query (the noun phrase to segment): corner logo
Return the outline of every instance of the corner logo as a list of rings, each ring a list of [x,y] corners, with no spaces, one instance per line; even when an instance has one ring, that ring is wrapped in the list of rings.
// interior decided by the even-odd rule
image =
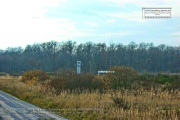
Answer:
[[[171,9],[173,8],[142,8],[142,17],[143,19],[152,18],[172,18],[171,15]]]

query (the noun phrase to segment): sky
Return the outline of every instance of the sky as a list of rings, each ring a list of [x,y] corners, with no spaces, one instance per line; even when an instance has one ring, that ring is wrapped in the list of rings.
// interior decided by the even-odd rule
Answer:
[[[180,13],[179,0],[0,0],[0,49],[5,49],[8,47],[25,47],[29,44],[40,43],[51,41],[57,41],[59,42],[71,40],[76,42],[77,44],[89,42],[98,43],[117,43],[128,44],[132,41],[138,44],[142,42],[149,43],[154,43],[154,45],[166,44],[172,46],[180,46]],[[171,15],[172,13],[172,18],[168,19],[142,19],[142,7],[168,7],[172,8]]]

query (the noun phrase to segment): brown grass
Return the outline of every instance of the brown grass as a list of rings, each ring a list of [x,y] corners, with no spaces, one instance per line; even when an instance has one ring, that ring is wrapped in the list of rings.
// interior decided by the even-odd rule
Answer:
[[[95,119],[113,119],[111,120],[118,119],[122,120],[127,119],[131,119],[136,120],[143,119],[152,120],[163,119],[161,120],[167,119],[171,119],[176,120],[180,119],[180,90],[173,90],[169,91],[165,90],[164,91],[160,88],[155,88],[145,89],[141,88],[136,90],[128,90],[122,89],[114,91],[109,91],[102,94],[97,91],[89,92],[87,89],[82,92],[78,92],[78,90],[71,92],[67,90],[65,91],[61,91],[61,93],[57,95],[51,90],[42,93],[42,88],[41,84],[35,86],[31,85],[27,85],[21,82],[19,78],[14,78],[7,76],[9,77],[0,77],[0,89],[16,96],[21,99],[44,108],[51,110],[62,116],[72,119],[90,119],[88,120]]]

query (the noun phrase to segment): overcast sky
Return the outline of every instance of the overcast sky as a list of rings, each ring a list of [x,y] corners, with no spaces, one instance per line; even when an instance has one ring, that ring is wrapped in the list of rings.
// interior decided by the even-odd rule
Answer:
[[[164,44],[174,46],[180,45],[180,11],[179,0],[0,0],[0,49],[5,49],[8,47],[16,47],[20,46],[24,48],[27,44],[40,43],[49,41],[53,40],[61,42],[62,41],[72,40],[78,43],[83,43],[91,41],[95,43],[99,42],[112,43],[120,43],[127,44],[132,41],[138,43],[142,42],[149,43],[154,43],[155,45]],[[172,7],[172,19],[142,19],[142,7]]]

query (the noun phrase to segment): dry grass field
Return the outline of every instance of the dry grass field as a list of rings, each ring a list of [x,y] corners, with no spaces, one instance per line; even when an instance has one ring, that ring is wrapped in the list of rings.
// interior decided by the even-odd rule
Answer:
[[[97,91],[93,91],[89,92],[88,90],[83,90],[83,92],[78,92],[78,89],[71,92],[67,90],[62,91],[58,94],[54,94],[53,90],[49,91],[45,91],[41,84],[33,85],[28,85],[22,82],[21,81],[20,77],[2,76],[0,78],[0,89],[13,95],[23,100],[31,103],[56,113],[62,116],[71,119],[78,120],[105,120],[103,119],[112,120],[127,120],[131,119],[136,120],[180,120],[180,92],[178,89],[172,90],[162,90],[162,88],[151,88],[147,89],[141,88],[134,90],[127,90],[123,89],[115,90],[110,90],[104,93],[101,93]]]

